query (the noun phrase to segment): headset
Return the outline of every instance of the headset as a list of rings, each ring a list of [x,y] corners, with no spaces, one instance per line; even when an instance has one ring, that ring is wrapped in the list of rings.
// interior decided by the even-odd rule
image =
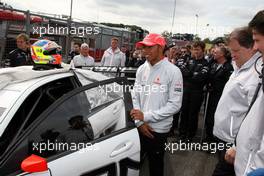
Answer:
[[[263,93],[264,91],[264,63],[262,63],[262,68],[260,72],[257,68],[257,64],[258,60],[262,58],[262,56],[260,56],[260,58],[259,56],[255,62],[254,67],[259,76],[260,80],[261,78],[262,87]]]

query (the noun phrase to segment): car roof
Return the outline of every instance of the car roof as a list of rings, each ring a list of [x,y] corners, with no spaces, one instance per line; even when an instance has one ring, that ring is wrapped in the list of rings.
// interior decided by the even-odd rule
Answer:
[[[0,124],[4,118],[4,117],[9,110],[15,103],[23,94],[26,90],[39,83],[40,82],[46,81],[53,80],[65,77],[73,76],[73,72],[72,74],[67,68],[48,70],[42,71],[38,71],[31,69],[34,67],[30,66],[23,66],[19,67],[7,68],[0,69],[0,99],[2,100],[0,103]]]
[[[44,77],[49,76],[53,76],[56,74],[69,73],[69,69],[65,68],[59,69],[46,70],[42,71],[36,70],[31,69],[34,67],[30,66],[19,66],[21,67],[16,67],[0,69],[0,91],[4,89],[10,89],[15,87],[11,85],[21,84],[24,86],[16,86],[16,88],[15,90],[19,91],[18,88],[22,89],[22,90],[34,83],[37,82]]]

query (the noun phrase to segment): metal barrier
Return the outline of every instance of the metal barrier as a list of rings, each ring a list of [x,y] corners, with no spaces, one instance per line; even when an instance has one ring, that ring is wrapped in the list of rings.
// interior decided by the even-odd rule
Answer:
[[[122,75],[125,75],[129,81],[130,81],[134,82],[135,80],[136,72],[138,68],[134,67],[124,67],[108,66],[83,66],[78,68],[94,71],[94,72],[107,73],[113,74],[117,77],[122,77]]]

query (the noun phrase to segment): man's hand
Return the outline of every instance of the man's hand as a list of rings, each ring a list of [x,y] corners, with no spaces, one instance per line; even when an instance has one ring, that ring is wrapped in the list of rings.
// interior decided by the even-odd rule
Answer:
[[[132,109],[130,113],[131,116],[133,120],[138,120],[143,121],[144,120],[144,116],[143,112],[139,111],[141,110],[136,109]]]
[[[232,147],[230,148],[226,151],[225,158],[226,162],[230,164],[234,164],[236,152],[235,148]]]
[[[146,123],[144,123],[144,124],[138,127],[138,128],[140,132],[141,133],[146,136],[150,138],[154,138],[154,137],[151,132],[153,132],[153,129]]]

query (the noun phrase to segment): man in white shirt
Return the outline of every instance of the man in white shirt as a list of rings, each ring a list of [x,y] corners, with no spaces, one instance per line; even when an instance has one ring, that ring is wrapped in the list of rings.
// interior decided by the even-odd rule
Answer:
[[[237,135],[236,140],[236,148],[232,148],[231,150],[236,151],[235,158],[235,163],[234,163],[236,175],[241,176],[259,176],[263,175],[263,169],[261,170],[258,168],[264,168],[264,107],[263,109],[264,101],[264,80],[263,76],[264,72],[263,64],[264,60],[263,57],[257,60],[261,62],[257,65],[256,70],[258,73],[257,78],[259,79],[258,86],[254,94],[255,95],[252,101],[246,117],[244,119]],[[264,10],[258,12],[250,22],[249,26],[253,33],[254,45],[254,49],[260,51],[264,55]],[[260,64],[263,65],[259,67]],[[250,172],[254,172],[250,174]]]
[[[232,58],[234,62],[234,71],[226,84],[216,110],[215,115],[215,121],[213,133],[227,148],[232,146],[234,142],[240,126],[245,116],[248,109],[258,83],[258,75],[254,68],[254,64],[261,55],[259,52],[256,52],[253,47],[254,43],[251,30],[246,27],[234,30],[230,35],[228,45],[231,51]],[[225,161],[225,150],[220,151],[221,156],[220,160],[215,169],[213,176],[224,176],[228,175],[230,176],[235,175],[233,164],[234,161],[232,156],[233,154],[228,155],[228,162]],[[229,149],[227,153],[231,152]]]
[[[95,62],[93,57],[89,56],[89,45],[87,43],[83,43],[81,46],[81,48],[80,55],[74,56],[74,57],[71,63],[72,65],[73,63],[74,67],[92,66],[94,66]]]
[[[181,70],[164,58],[163,53],[166,41],[161,35],[152,33],[146,36],[142,42],[137,43],[138,46],[143,48],[143,53],[146,58],[146,62],[138,68],[136,75],[135,86],[134,84],[132,95],[134,108],[131,112],[131,116],[136,122],[139,132],[141,144],[141,157],[145,152],[149,158],[149,168],[150,176],[163,176],[163,167],[164,153],[166,138],[172,126],[173,116],[176,113],[180,110],[182,102],[183,84]]]
[[[115,37],[111,39],[111,47],[110,47],[105,51],[101,60],[101,66],[119,66],[124,67],[125,65],[125,55],[118,47],[118,38]]]

